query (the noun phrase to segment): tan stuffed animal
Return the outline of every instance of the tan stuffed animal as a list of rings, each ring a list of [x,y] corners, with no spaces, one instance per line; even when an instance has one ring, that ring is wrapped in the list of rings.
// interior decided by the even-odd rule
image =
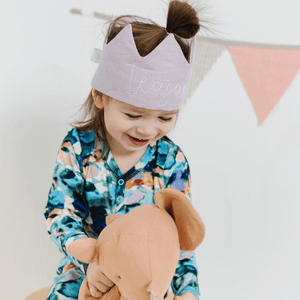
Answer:
[[[157,192],[154,197],[156,204],[148,204],[140,206],[125,214],[112,214],[106,217],[107,226],[102,231],[98,239],[80,239],[72,243],[68,248],[69,253],[81,261],[87,263],[96,262],[100,267],[105,275],[115,283],[113,287],[99,298],[95,298],[90,294],[86,278],[82,283],[79,294],[78,300],[141,300],[148,299],[162,300],[172,281],[179,258],[180,251],[194,251],[202,241],[205,233],[205,227],[200,217],[188,198],[182,193],[173,188],[167,188]]]

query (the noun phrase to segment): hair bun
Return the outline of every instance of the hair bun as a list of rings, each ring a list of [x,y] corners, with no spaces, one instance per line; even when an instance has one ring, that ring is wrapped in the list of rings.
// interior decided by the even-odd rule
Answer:
[[[200,24],[197,12],[192,6],[185,1],[172,0],[169,4],[168,10],[167,21],[167,25],[166,30],[170,33],[174,33],[181,37],[186,39],[194,37],[200,29]]]

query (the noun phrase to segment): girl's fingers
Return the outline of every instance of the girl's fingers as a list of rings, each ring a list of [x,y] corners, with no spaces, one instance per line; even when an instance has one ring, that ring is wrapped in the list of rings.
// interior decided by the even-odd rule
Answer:
[[[104,284],[103,282],[99,281],[95,283],[94,284],[94,285],[97,289],[103,293],[106,293],[111,287]]]
[[[112,281],[101,271],[100,275],[98,279],[101,282],[105,285],[109,287],[112,287],[114,284],[114,282]]]
[[[101,297],[103,293],[94,286],[95,285],[89,284],[90,292],[92,296],[96,298],[100,298]]]
[[[88,266],[87,273],[88,282],[96,286],[97,281],[98,282],[102,282],[105,285],[109,287],[112,287],[114,284],[114,282],[109,279],[102,271],[100,267],[94,262]]]

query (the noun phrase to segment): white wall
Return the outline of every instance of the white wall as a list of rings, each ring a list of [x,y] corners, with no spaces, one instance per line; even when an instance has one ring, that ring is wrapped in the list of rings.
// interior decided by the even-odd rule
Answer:
[[[264,124],[259,126],[252,106],[228,52],[225,51],[180,114],[176,129],[170,135],[184,150],[191,164],[193,187],[193,202],[206,224],[207,234],[205,241],[197,250],[200,286],[203,300],[226,300],[281,299],[298,300],[300,296],[300,244],[299,240],[300,218],[300,184],[300,137],[300,72]],[[90,90],[90,81],[96,67],[89,60],[93,47],[101,45],[99,20],[69,14],[71,8],[82,8],[88,13],[95,10],[109,14],[131,13],[151,17],[163,25],[165,6],[162,1],[120,0],[59,1],[33,0],[27,1],[13,0],[1,5],[0,16],[1,40],[0,97],[0,169],[1,287],[0,298],[7,300],[24,299],[28,294],[40,288],[51,285],[60,255],[56,247],[47,235],[43,209],[46,203],[57,151],[63,138],[70,127],[67,123],[85,100]],[[216,28],[224,33],[218,37],[248,42],[300,45],[300,23],[298,2],[294,0],[238,0],[206,0],[207,4],[213,8],[209,16],[219,24]]]

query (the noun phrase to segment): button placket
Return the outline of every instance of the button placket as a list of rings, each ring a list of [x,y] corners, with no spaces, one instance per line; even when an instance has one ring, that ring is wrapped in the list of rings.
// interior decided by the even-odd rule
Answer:
[[[124,178],[123,180],[122,178],[117,181],[118,186],[117,187],[117,195],[116,200],[118,206],[124,199],[124,188],[125,183]]]
[[[123,179],[119,179],[118,181],[118,185],[123,186],[125,182]]]
[[[118,196],[117,199],[118,204],[122,202],[124,198],[122,196]]]

